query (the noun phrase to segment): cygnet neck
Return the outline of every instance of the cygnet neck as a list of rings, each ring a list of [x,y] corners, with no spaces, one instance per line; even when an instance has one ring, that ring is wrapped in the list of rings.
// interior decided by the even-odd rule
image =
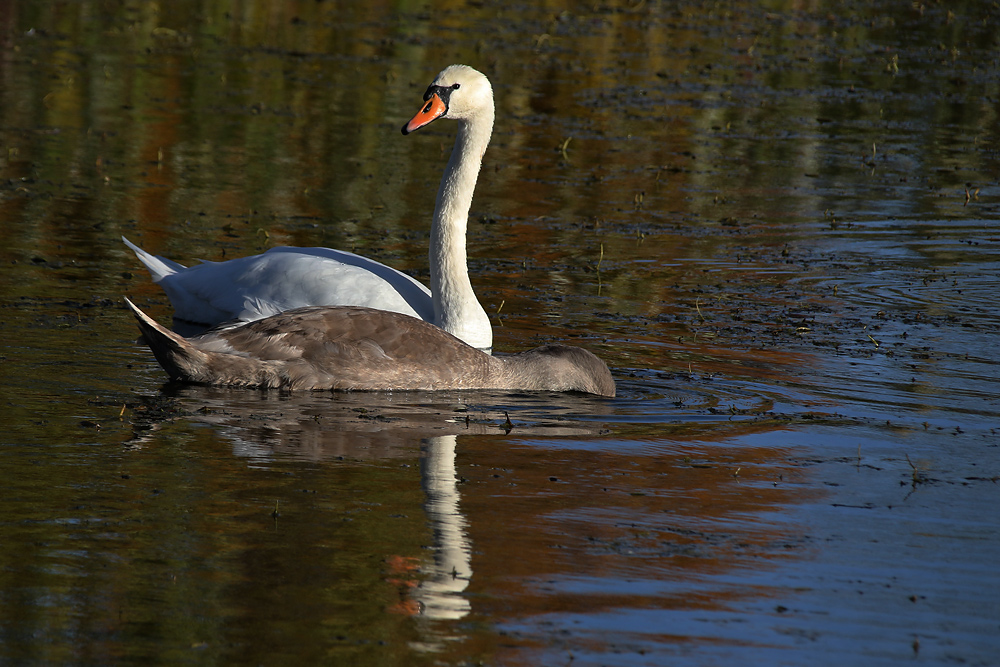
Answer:
[[[591,353],[580,348],[558,345],[546,345],[516,355],[490,358],[491,384],[515,390],[581,391],[614,398],[616,392],[615,383],[605,363]]]

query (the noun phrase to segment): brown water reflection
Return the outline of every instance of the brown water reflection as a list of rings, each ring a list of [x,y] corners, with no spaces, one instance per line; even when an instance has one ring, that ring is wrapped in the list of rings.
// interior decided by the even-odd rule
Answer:
[[[734,441],[753,433],[773,433],[774,423],[750,421],[673,429],[650,441],[598,438],[603,400],[556,398],[562,409],[551,408],[544,397],[515,398],[476,393],[363,396],[247,397],[246,393],[184,387],[172,408],[187,421],[213,424],[213,433],[254,469],[287,468],[290,456],[320,464],[308,478],[291,471],[307,487],[285,489],[276,503],[282,510],[274,530],[295,530],[302,512],[313,513],[312,521],[328,523],[341,512],[336,501],[302,503],[298,494],[327,494],[344,483],[337,471],[367,461],[374,470],[393,468],[412,471],[409,483],[400,477],[393,487],[414,485],[414,444],[421,441],[419,475],[425,496],[419,501],[410,494],[394,498],[391,506],[410,522],[423,511],[429,533],[424,556],[404,549],[384,557],[381,588],[401,596],[385,610],[415,617],[421,649],[466,656],[470,650],[496,652],[496,638],[426,624],[447,619],[489,619],[527,616],[582,609],[598,614],[623,605],[672,609],[723,609],[735,599],[768,595],[762,588],[735,590],[717,579],[746,567],[765,569],[804,550],[803,529],[777,517],[783,506],[799,503],[812,493],[799,484],[800,471],[787,461],[791,450],[785,446],[718,449],[721,432]],[[127,443],[133,453],[162,446],[167,422],[148,431],[138,408],[137,437]],[[356,541],[351,550],[384,550],[383,538],[352,533],[335,539]],[[299,630],[321,644],[332,641],[330,637],[302,617]],[[366,492],[362,504],[384,521],[383,500]],[[507,408],[501,413],[476,407],[499,401]],[[260,546],[247,542],[233,549],[248,553]],[[207,497],[219,496],[215,483],[207,485]],[[358,639],[342,634],[338,642]],[[572,417],[576,410],[589,421]]]
[[[425,5],[338,2],[71,3],[0,0],[0,493],[0,662],[48,664],[163,661],[389,664],[808,664],[989,663],[997,652],[997,603],[982,593],[997,582],[996,458],[998,229],[997,7],[980,3],[568,3],[431,2]],[[496,348],[510,351],[550,338],[587,347],[609,361],[619,383],[618,400],[486,394],[301,396],[168,387],[117,300],[125,293],[160,320],[170,316],[166,300],[119,241],[121,235],[181,262],[247,255],[282,243],[354,250],[426,279],[428,224],[453,129],[439,126],[405,139],[397,133],[434,73],[455,61],[487,72],[497,92],[498,121],[473,206],[468,251],[477,294],[495,322]]]

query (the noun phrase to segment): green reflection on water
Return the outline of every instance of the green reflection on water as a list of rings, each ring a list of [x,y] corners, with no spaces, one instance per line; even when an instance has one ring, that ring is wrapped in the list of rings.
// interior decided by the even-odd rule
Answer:
[[[5,458],[6,485],[3,566],[0,570],[5,654],[8,660],[35,662],[145,660],[155,655],[167,662],[196,659],[258,660],[314,663],[337,657],[365,663],[390,662],[401,641],[420,637],[410,616],[388,612],[416,582],[413,572],[391,573],[391,559],[419,557],[428,537],[420,506],[422,495],[414,469],[415,456],[380,465],[341,464],[321,466],[250,466],[210,429],[169,426],[127,450],[113,444],[25,446]]]
[[[992,299],[992,284],[958,279],[996,272],[987,240],[997,207],[996,9],[981,4],[764,3],[681,4],[619,1],[583,7],[575,3],[181,3],[0,2],[0,315],[3,538],[0,542],[0,662],[174,661],[412,663],[423,656],[412,645],[462,635],[467,656],[490,658],[500,642],[489,615],[439,627],[396,610],[418,576],[392,563],[426,562],[429,529],[416,470],[416,441],[399,435],[400,459],[313,463],[248,456],[215,429],[180,418],[136,444],[125,405],[157,392],[163,377],[146,352],[131,345],[135,326],[116,304],[123,293],[165,317],[165,299],[117,239],[122,234],[180,262],[247,255],[281,243],[349,248],[425,277],[427,227],[453,130],[435,127],[407,139],[398,134],[435,71],[459,60],[486,70],[497,88],[498,122],[474,203],[469,250],[477,292],[497,323],[498,346],[519,347],[546,337],[580,337],[621,369],[731,374],[781,383],[796,379],[824,353],[869,359],[869,324],[884,343],[863,372],[880,401],[889,378],[918,386],[928,412],[952,399],[979,412],[990,387],[963,395],[970,383],[944,355],[990,349],[991,312],[962,311]],[[593,479],[582,473],[542,474],[574,457],[558,454],[523,467],[537,478],[517,509],[496,504],[493,487],[476,498],[482,520],[478,544],[490,545],[475,595],[498,616],[510,615],[507,540],[531,503],[564,502],[587,509],[592,499],[544,492],[547,476],[574,479],[586,495]],[[659,412],[621,437],[628,443],[710,438],[710,426],[660,425],[676,399],[651,371],[632,383],[660,396],[617,413],[624,421]],[[611,534],[599,555],[567,549],[544,574],[560,577],[582,558],[610,563],[620,535]],[[536,524],[523,535],[541,554],[521,564],[530,576],[553,547],[548,533]],[[914,344],[923,315],[933,320],[930,352]],[[801,348],[790,349],[787,331],[813,330]],[[859,385],[857,369],[846,369],[832,382]],[[699,530],[713,522],[694,511],[688,518]],[[610,469],[629,471],[627,447]],[[539,615],[559,603],[538,593]],[[644,547],[649,536],[617,531]],[[262,427],[247,446],[269,443]],[[996,364],[983,357],[977,381]],[[592,526],[576,517],[580,541]],[[502,469],[503,456],[477,458]],[[656,496],[658,481],[636,491]],[[706,505],[725,494],[712,486]],[[621,505],[611,514],[635,519]]]

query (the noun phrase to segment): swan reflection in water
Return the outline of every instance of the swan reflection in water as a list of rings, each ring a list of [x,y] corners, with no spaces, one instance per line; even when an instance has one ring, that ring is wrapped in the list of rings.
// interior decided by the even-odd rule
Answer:
[[[471,611],[470,601],[462,595],[471,581],[471,546],[465,530],[467,523],[460,510],[456,461],[457,435],[446,435],[427,439],[424,443],[421,461],[421,481],[425,497],[423,506],[434,535],[434,563],[426,572],[426,576],[412,593],[421,615],[431,619],[460,619]]]
[[[166,385],[160,395],[177,400],[182,419],[208,424],[228,442],[237,456],[264,462],[293,457],[317,462],[342,460],[371,461],[412,457],[414,442],[421,442],[420,467],[423,507],[433,539],[433,559],[420,564],[420,582],[407,591],[408,603],[394,608],[431,620],[455,620],[470,614],[471,604],[465,593],[473,577],[468,522],[461,509],[456,468],[457,436],[498,436],[510,430],[509,413],[517,421],[516,436],[559,437],[593,435],[605,424],[599,421],[582,421],[608,411],[606,402],[592,396],[559,394],[507,394],[500,392],[304,393],[291,395],[189,385]],[[140,431],[129,444],[135,448],[154,438],[156,427]],[[425,649],[434,650],[433,640],[428,638]],[[371,545],[371,551],[379,551],[379,545]]]

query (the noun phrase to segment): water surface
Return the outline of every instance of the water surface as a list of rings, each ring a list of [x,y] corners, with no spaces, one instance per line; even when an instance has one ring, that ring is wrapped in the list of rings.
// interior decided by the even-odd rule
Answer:
[[[0,333],[0,493],[5,507],[0,544],[0,663],[141,663],[621,665],[991,663],[1000,649],[998,453],[998,203],[998,11],[981,3],[679,3],[424,4],[219,2],[204,3],[0,2]],[[119,238],[181,262],[242,256],[285,244],[353,249],[426,280],[428,223],[454,129],[443,121],[409,137],[398,134],[436,72],[454,61],[476,66],[494,83],[499,115],[472,209],[468,249],[476,293],[493,320],[498,350],[518,350],[549,339],[584,346],[609,362],[619,386],[617,399],[473,392],[298,395],[171,386],[137,336],[121,295],[168,322],[169,304]]]

